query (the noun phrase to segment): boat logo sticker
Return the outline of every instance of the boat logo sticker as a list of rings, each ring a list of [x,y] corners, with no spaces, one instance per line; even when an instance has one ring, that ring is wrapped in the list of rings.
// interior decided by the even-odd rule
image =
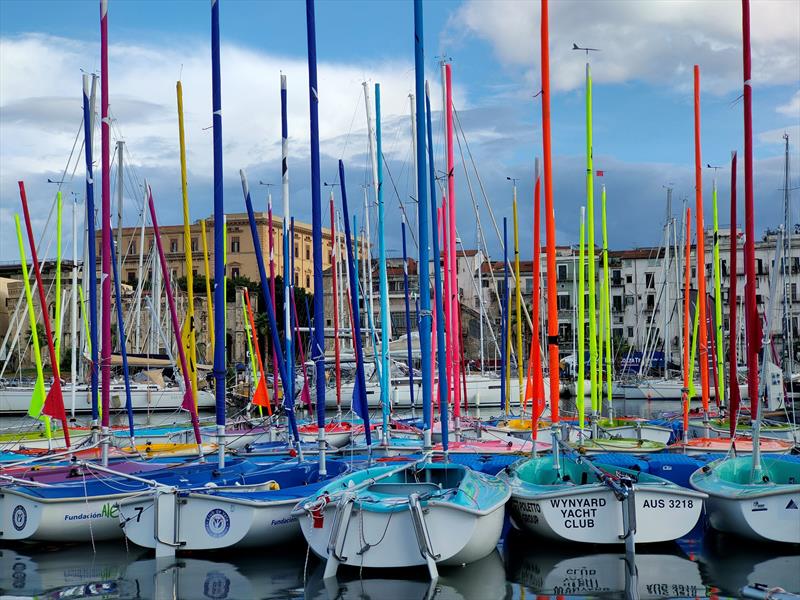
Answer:
[[[231,584],[230,579],[222,573],[217,571],[211,571],[206,576],[204,583],[204,590],[203,592],[205,597],[215,599],[221,599],[228,598],[229,596]]]
[[[12,520],[13,526],[17,531],[21,531],[25,528],[27,521],[27,513],[25,508],[21,505],[17,505],[13,510],[12,516]]]
[[[230,530],[230,517],[223,509],[213,509],[207,514],[205,521],[205,527],[207,534],[214,538],[221,538]]]
[[[798,510],[798,506],[796,502],[792,499],[791,498],[785,508],[787,509],[791,509]]]
[[[753,501],[752,505],[751,512],[760,512],[767,511],[767,506],[764,504],[758,501]]]

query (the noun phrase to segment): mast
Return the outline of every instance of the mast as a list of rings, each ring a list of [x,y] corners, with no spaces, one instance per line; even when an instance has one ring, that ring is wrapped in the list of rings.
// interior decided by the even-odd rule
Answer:
[[[694,65],[694,136],[695,158],[695,188],[696,208],[695,212],[697,239],[697,248],[696,252],[699,314],[699,360],[704,421],[708,422],[709,383],[708,346],[706,316],[706,297],[705,261],[704,254],[705,238],[702,191],[702,177],[700,123],[700,74],[699,65]]]
[[[331,261],[333,308],[333,326],[335,365],[336,397],[337,411],[337,418],[341,417],[341,379],[340,356],[339,327],[339,320],[338,275],[337,270],[339,265],[338,256],[338,239],[336,231],[333,190],[331,190],[330,197],[331,238],[332,240]]]
[[[322,222],[321,211],[319,129],[317,68],[314,0],[306,0],[309,84],[311,163],[312,242],[314,269],[314,311],[314,332],[311,357],[315,365],[317,417],[319,453],[319,472],[321,476],[326,475],[325,456],[325,387],[324,324],[324,308],[322,262]]]
[[[139,284],[137,292],[135,312],[136,323],[135,326],[135,347],[137,353],[141,353],[141,300],[143,289],[143,267],[146,219],[146,197],[142,203],[141,218],[142,222],[140,230],[138,266],[137,273],[137,280]]]
[[[412,347],[410,310],[408,267],[408,260],[406,242],[406,232],[405,215],[403,215],[401,222],[401,230],[403,261],[404,291],[406,332],[407,350],[409,377],[409,384],[410,404],[412,412],[414,411],[414,371]]]
[[[58,362],[53,341],[52,330],[50,325],[49,312],[47,303],[32,229],[24,183],[20,180],[18,183],[23,211],[32,259],[32,263],[35,276],[47,341],[53,379],[50,390],[47,394],[40,413],[60,420],[64,432],[65,444],[67,448],[71,447],[68,425],[64,408]],[[32,335],[37,336],[35,325],[31,330]],[[18,234],[21,246],[21,234]]]
[[[682,391],[683,403],[683,440],[685,445],[688,439],[689,419],[690,387],[691,383],[690,374],[691,369],[689,365],[690,315],[691,243],[691,209],[686,206],[686,215],[685,244],[686,242],[684,273],[684,308],[683,331],[683,387]],[[732,273],[732,285],[735,291],[735,273]],[[735,319],[735,304],[731,309],[731,316]],[[735,250],[732,250],[733,256],[733,264],[735,267]],[[735,247],[735,241],[732,241],[732,247]],[[732,350],[732,356],[735,356],[735,350]],[[735,369],[731,372],[736,374]]]
[[[276,296],[275,266],[274,255],[274,232],[271,189],[268,186],[267,206],[268,212],[268,233],[269,255],[269,268],[271,297],[273,304],[273,311],[278,310],[274,303]],[[277,340],[270,339],[273,381],[273,397],[276,407],[278,402],[278,382],[279,378],[278,373],[276,351],[276,346]]]
[[[454,172],[453,121],[452,84],[452,68],[450,63],[444,64],[446,102],[445,107],[446,130],[447,170],[447,196],[449,216],[444,217],[449,226],[447,237],[449,265],[449,297],[446,301],[449,306],[449,322],[452,329],[451,343],[452,347],[451,357],[454,413],[455,417],[456,435],[460,436],[460,408],[461,400],[460,377],[461,333],[458,321],[458,303],[459,293],[457,276],[458,268],[456,248],[457,229],[456,224],[456,198]]]
[[[753,424],[753,476],[758,475],[760,468],[760,422],[759,415],[760,399],[758,395],[759,389],[758,354],[761,348],[760,322],[756,300],[755,243],[755,226],[753,178],[751,54],[750,29],[750,0],[742,0],[743,60],[744,136],[745,220],[745,270],[746,276],[745,299],[745,307],[747,334],[748,389],[750,397],[751,420]]]
[[[610,276],[608,258],[608,240],[606,210],[606,188],[604,183],[601,188],[601,219],[603,243],[603,269],[604,283],[603,287],[605,295],[604,301],[605,311],[605,353],[607,389],[607,400],[609,408],[609,415],[613,422],[614,416],[612,394],[612,380],[613,372],[611,326],[610,285]]]
[[[434,268],[434,292],[435,300],[436,344],[439,349],[440,358],[438,362],[439,396],[440,414],[446,415],[441,421],[443,448],[447,453],[449,445],[448,436],[447,400],[445,352],[444,314],[442,292],[442,268],[440,260],[439,235],[439,222],[436,204],[436,182],[431,117],[430,94],[428,83],[426,81],[424,87],[425,103],[425,127],[418,127],[417,147],[418,177],[419,201],[420,265],[429,264],[427,249],[427,211],[424,206],[426,193],[424,184],[420,174],[425,164],[425,156],[421,151],[425,146],[422,134],[426,132],[428,155],[428,180],[430,187],[430,200],[432,241],[431,246]],[[424,448],[430,448],[431,389],[433,381],[431,368],[433,359],[428,344],[431,339],[431,327],[430,320],[426,323],[425,319],[432,319],[430,304],[429,267],[420,266],[419,271],[421,313],[420,343],[422,351],[423,399],[424,420],[426,424]],[[422,40],[422,9],[421,0],[415,0],[415,9],[417,120],[418,124],[423,123],[420,110],[422,79],[424,75]],[[426,367],[429,371],[426,378]]]
[[[556,280],[552,274],[556,274],[555,227],[553,197],[550,108],[549,34],[548,0],[541,0],[541,49],[543,148],[544,166],[546,234],[547,244],[547,271],[550,275],[547,280],[548,322],[547,338],[549,362],[551,415],[554,428],[559,421],[559,374],[558,329],[556,297]],[[590,248],[592,252],[590,265],[594,259],[593,237],[590,237]],[[591,180],[590,170],[587,174],[587,181]],[[594,310],[592,305],[589,310]],[[590,213],[590,224],[592,218]]]
[[[664,378],[669,379],[668,365],[671,354],[671,344],[670,327],[671,316],[669,298],[670,252],[671,206],[672,188],[667,188],[667,209],[664,232],[664,258],[662,271],[664,295],[664,355]]]
[[[288,226],[289,214],[290,209],[289,204],[288,148],[287,85],[286,75],[281,73],[280,77],[281,117],[281,136],[282,174],[281,178],[283,214],[282,220],[283,238],[283,273],[284,295],[284,337],[286,364],[286,373],[283,379],[284,405],[288,398],[292,407],[294,396],[294,356],[292,348],[292,342],[290,292],[292,273],[290,269],[291,255]]]
[[[784,133],[785,150],[784,169],[784,222],[783,267],[783,344],[784,348],[782,364],[786,378],[789,380],[792,391],[796,392],[795,385],[791,378],[794,373],[794,338],[791,320],[792,308],[792,299],[790,293],[789,275],[791,274],[791,240],[793,231],[789,179],[789,133]],[[795,405],[793,402],[792,406],[793,418],[795,415]],[[792,422],[797,422],[794,417]]]
[[[717,407],[721,405],[725,397],[724,388],[724,353],[722,323],[721,275],[718,207],[716,169],[715,171],[712,192],[713,214],[713,264],[715,304],[714,327],[716,348],[717,384],[717,395],[716,399]]]
[[[55,299],[54,333],[55,355],[60,367],[60,362],[61,354],[60,350],[62,325],[61,296],[61,273],[62,251],[62,223],[63,207],[62,192],[58,191],[56,197],[57,210],[56,211],[57,216],[56,235],[56,254]]]
[[[737,208],[736,203],[737,181],[736,173],[737,155],[735,151],[731,155],[730,214],[730,272],[729,309],[730,315],[729,336],[733,337],[729,345],[729,419],[730,437],[734,437],[738,420],[740,401],[740,392],[738,384],[738,369],[736,337],[738,333],[737,318],[738,299],[737,294]]]
[[[180,365],[184,383],[184,397],[181,407],[190,412],[192,425],[199,454],[202,460],[202,443],[190,377],[185,353],[183,345],[180,341],[181,337],[180,327],[168,269],[163,248],[151,189],[148,188],[148,203],[158,256],[165,279],[165,289],[174,335],[177,343]],[[219,461],[220,467],[224,467],[224,457],[220,456]]]
[[[544,387],[541,358],[542,359],[540,340],[540,303],[541,299],[540,288],[541,256],[541,179],[538,158],[535,158],[535,167],[534,215],[533,252],[533,262],[532,309],[533,309],[531,345],[532,349],[532,361],[528,361],[533,363],[533,372],[534,378],[532,392],[534,401],[532,407],[532,434],[535,438],[538,427],[538,421],[544,409],[545,402],[544,397]],[[535,443],[532,452],[536,453]]]
[[[206,322],[208,329],[207,338],[208,342],[208,346],[206,354],[206,361],[208,358],[208,348],[213,349],[215,343],[214,324],[214,314],[211,287],[211,275],[209,265],[209,255],[206,228],[206,219],[200,221],[203,258],[205,279],[206,307]]]
[[[509,331],[509,285],[508,278],[509,274],[508,257],[507,218],[503,217],[503,241],[504,263],[503,296],[502,319],[502,328],[501,332],[502,340],[501,375],[501,403],[504,408],[505,417],[509,418],[509,406],[510,402],[509,395],[508,375],[509,367],[509,344],[510,340]]]
[[[522,410],[524,398],[523,373],[522,329],[521,294],[520,262],[519,241],[519,228],[517,206],[517,191],[516,180],[514,180],[513,191],[513,209],[514,243],[515,293],[516,323],[517,359],[517,365],[519,389],[519,400],[520,410]]]
[[[100,1],[101,24],[101,153],[102,179],[101,183],[102,275],[101,285],[102,290],[101,331],[102,338],[101,359],[102,418],[102,464],[107,467],[108,459],[110,413],[110,367],[112,348],[111,323],[111,265],[110,261],[111,231],[110,180],[110,132],[108,86],[108,57],[107,0]]]
[[[215,383],[216,416],[219,464],[221,468],[225,466],[225,427],[226,423],[225,406],[226,341],[225,326],[226,286],[224,282],[225,274],[225,244],[224,235],[225,225],[222,134],[219,12],[219,0],[211,0],[211,42],[212,88],[213,148],[214,214],[214,271],[215,287],[214,291],[215,321],[214,363],[213,368]]]
[[[70,313],[71,321],[71,362],[71,415],[74,419],[75,413],[77,377],[77,359],[78,327],[77,323],[78,309],[78,269],[77,265],[78,255],[78,246],[77,223],[78,200],[76,195],[73,199],[72,224],[72,250],[73,262],[71,288],[71,309]]]
[[[189,366],[195,405],[197,408],[197,365],[196,336],[194,310],[194,302],[193,251],[191,243],[190,219],[188,195],[185,136],[183,109],[182,83],[178,80],[176,87],[179,133],[179,147],[181,178],[181,186],[183,218],[184,248],[188,304],[186,314],[186,318],[182,335],[182,344],[185,339],[189,358]]]
[[[123,243],[123,203],[124,181],[123,155],[125,141],[119,140],[117,143],[117,235],[116,262],[117,273],[122,273]]]
[[[386,258],[385,238],[382,147],[380,93],[380,84],[375,83],[376,132],[378,189],[378,230],[379,252],[379,275],[381,318],[381,367],[380,371],[381,383],[381,402],[383,419],[382,436],[382,444],[388,444],[388,425],[390,402],[390,375],[389,344],[391,332],[388,298],[388,288]]]
[[[370,222],[371,223],[369,195],[365,186],[364,191],[364,216],[366,240],[365,256],[362,267],[366,276],[364,280],[368,287],[368,293],[365,301],[368,305],[368,323],[374,318],[374,295],[372,275],[372,268]],[[377,156],[375,145],[376,134],[372,117],[372,107],[369,95],[369,87],[366,81],[363,83],[368,131],[368,142],[372,172],[372,183],[374,194],[377,201],[379,190],[379,182]],[[377,348],[373,348],[373,352],[377,352]]]
[[[592,423],[596,422],[601,409],[601,382],[598,369],[598,357],[596,289],[595,258],[596,258],[594,220],[593,151],[592,94],[592,83],[591,70],[587,51],[587,59],[585,73],[586,96],[585,100],[586,122],[586,169],[587,215],[587,248],[589,296],[589,339],[590,361],[590,389],[592,409]],[[546,189],[550,186],[546,176]],[[555,274],[555,262],[552,270]],[[546,52],[543,46],[542,53]],[[550,292],[548,288],[548,301]],[[555,287],[551,291],[555,293]],[[549,105],[547,109],[549,114]]]
[[[125,389],[126,405],[126,410],[128,418],[129,432],[131,447],[135,448],[134,420],[131,396],[129,366],[128,366],[127,343],[123,313],[119,273],[117,258],[118,253],[115,249],[114,244],[111,244],[111,260],[114,278],[115,302],[121,358],[122,359],[123,379]]]
[[[577,336],[578,353],[576,353],[577,367],[576,396],[580,434],[580,441],[583,442],[583,432],[585,421],[584,407],[585,403],[585,354],[584,350],[585,344],[584,338],[585,330],[584,324],[585,320],[585,238],[585,207],[581,206],[581,211],[579,235],[578,295],[577,308],[578,315]]]
[[[272,411],[266,384],[266,377],[260,350],[248,289],[244,286],[243,291],[252,339],[252,347],[254,345],[255,357],[258,368],[258,381],[253,398],[253,404],[259,406],[259,410],[265,406],[270,417],[272,415]]]

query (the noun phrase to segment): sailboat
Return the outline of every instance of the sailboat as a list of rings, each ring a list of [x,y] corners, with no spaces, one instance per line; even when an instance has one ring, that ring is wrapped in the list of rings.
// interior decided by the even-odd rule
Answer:
[[[438,578],[437,564],[469,563],[491,554],[499,540],[509,492],[506,485],[498,480],[450,463],[432,463],[425,457],[418,461],[395,465],[372,467],[350,474],[322,488],[318,494],[299,504],[293,514],[299,518],[305,539],[313,551],[326,561],[324,579],[335,577],[340,564],[372,568],[426,566],[432,579]],[[426,172],[425,104],[431,101],[425,96],[424,83],[423,17],[421,0],[414,0],[415,56],[416,151],[420,264],[428,265],[428,206]],[[421,310],[420,333],[422,361],[423,411],[425,445],[430,446],[431,367],[431,318],[428,268],[419,269]],[[310,82],[316,81],[316,53],[313,0],[307,0]],[[351,291],[356,350],[358,357],[358,384],[363,385],[363,363],[355,283],[351,279]],[[444,346],[442,291],[439,287],[441,267],[438,260],[434,260],[436,288],[437,343],[441,351]],[[339,171],[349,263],[353,264],[344,164],[339,160]],[[443,442],[445,452],[448,447],[448,429],[446,386],[439,385],[440,406],[443,410]],[[363,387],[356,404],[363,419],[369,420]],[[312,118],[312,157],[314,153],[313,143],[318,142]],[[444,362],[439,356],[440,381],[446,381],[443,376]],[[431,210],[436,211],[436,196],[431,195]],[[434,254],[438,245],[434,236]],[[312,170],[312,180],[319,175]],[[371,438],[367,427],[367,444]]]
[[[757,310],[755,285],[746,287],[745,306],[748,341],[747,351],[748,381],[753,422],[753,453],[749,456],[729,457],[710,463],[693,474],[690,479],[692,487],[708,494],[707,507],[711,526],[718,530],[762,541],[800,543],[800,464],[761,455],[760,440],[761,404],[760,399],[764,386],[763,378],[759,383],[758,354],[761,347],[758,334],[760,324]],[[750,0],[742,0],[745,181],[745,228],[746,232],[745,265],[748,281],[755,280],[755,227],[753,181],[751,54],[750,37]],[[735,416],[739,406],[731,406],[732,412]],[[736,419],[731,422],[731,429],[735,431]],[[735,154],[732,162],[735,167]]]
[[[512,522],[519,529],[561,541],[587,543],[612,543],[658,542],[676,539],[691,530],[697,522],[702,510],[704,494],[684,489],[663,479],[651,475],[590,462],[572,451],[560,438],[558,396],[558,361],[555,281],[551,276],[548,280],[548,352],[550,364],[553,450],[550,456],[523,459],[499,473],[511,486],[511,508]],[[543,128],[545,203],[548,269],[551,273],[555,271],[555,227],[553,205],[551,144],[548,0],[541,0],[541,17],[542,122]]]

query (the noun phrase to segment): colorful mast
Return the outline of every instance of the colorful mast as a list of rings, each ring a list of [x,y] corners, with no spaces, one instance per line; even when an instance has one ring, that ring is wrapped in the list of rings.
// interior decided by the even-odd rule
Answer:
[[[414,372],[412,346],[410,310],[408,267],[408,261],[406,239],[406,229],[405,216],[403,213],[401,223],[402,252],[403,258],[404,295],[405,311],[405,315],[407,346],[407,352],[409,376],[409,383],[410,405],[413,412],[414,409]]]
[[[376,138],[377,156],[376,165],[378,176],[378,227],[379,249],[379,279],[381,314],[381,366],[380,373],[381,383],[382,431],[382,444],[388,444],[388,426],[390,402],[390,365],[389,354],[390,328],[385,239],[383,178],[383,166],[381,124],[380,84],[376,83],[374,87],[375,97],[376,131]]]
[[[108,461],[109,432],[110,420],[109,410],[110,404],[110,368],[112,348],[111,321],[111,266],[110,261],[111,249],[110,160],[110,132],[108,86],[108,57],[107,0],[100,1],[101,28],[101,154],[102,176],[101,186],[102,272],[101,285],[102,289],[101,332],[102,347],[101,352],[102,427],[102,464],[107,467]]]
[[[721,273],[719,238],[719,229],[717,192],[716,171],[712,191],[714,236],[713,241],[713,247],[715,299],[715,329],[717,377],[718,387],[716,398],[717,406],[721,404],[725,396],[724,391],[724,353],[722,319]]]
[[[706,304],[707,300],[704,256],[705,238],[702,190],[702,177],[700,123],[700,73],[699,66],[695,64],[693,73],[694,77],[694,135],[695,167],[696,209],[695,213],[697,240],[696,261],[698,289],[699,321],[699,359],[702,401],[704,414],[704,421],[708,422],[709,396],[708,334],[706,320]]]
[[[417,125],[415,145],[416,153],[416,187],[418,194],[419,266],[418,270],[420,303],[419,336],[420,340],[422,388],[423,402],[423,447],[428,450],[431,446],[431,429],[430,414],[432,385],[431,358],[431,315],[428,248],[429,232],[427,186],[425,169],[426,127],[422,125],[425,121],[427,104],[427,136],[430,143],[431,138],[430,121],[430,104],[424,71],[424,33],[422,0],[414,0],[415,97],[415,109]],[[438,240],[436,235],[435,210],[435,175],[431,159],[429,166],[429,176],[431,195],[430,201],[433,212],[433,253],[435,265],[438,265]],[[429,143],[428,152],[432,160],[433,146]],[[443,436],[446,429],[446,423],[442,422]],[[443,338],[438,337],[440,344]]]
[[[535,442],[538,429],[538,421],[545,408],[544,385],[541,359],[540,334],[540,271],[541,249],[540,233],[541,229],[541,180],[539,168],[539,158],[534,161],[536,178],[534,196],[534,231],[533,266],[532,305],[533,311],[531,349],[532,360],[528,364],[533,364],[532,405],[532,435]],[[532,452],[536,452],[535,443]]]
[[[683,335],[684,339],[683,358],[683,388],[682,392],[683,400],[683,439],[685,444],[688,439],[689,419],[689,414],[691,375],[689,347],[690,343],[690,296],[691,274],[691,209],[686,207],[686,225],[685,238],[686,242],[684,282],[684,321],[683,325],[684,331]],[[731,310],[735,316],[735,306]]]
[[[212,116],[213,120],[214,240],[214,276],[215,282],[214,297],[216,338],[215,336],[213,370],[215,382],[216,416],[220,468],[225,466],[225,426],[226,422],[225,407],[225,382],[226,366],[225,361],[226,345],[225,326],[226,286],[224,282],[225,275],[224,202],[221,97],[221,80],[219,14],[219,0],[211,0],[211,7]]]
[[[577,358],[576,403],[578,412],[580,440],[582,444],[585,419],[584,409],[585,403],[585,342],[584,338],[585,334],[585,299],[585,207],[582,206],[580,220],[579,258],[578,273],[578,293],[577,310],[578,314],[577,335]]]
[[[514,180],[513,191],[513,219],[514,233],[515,287],[516,329],[517,353],[517,363],[519,390],[519,400],[520,410],[523,409],[524,396],[523,375],[522,326],[521,297],[520,262],[519,241],[519,230],[517,206],[517,191],[516,180]]]
[[[502,337],[501,376],[502,381],[501,388],[501,403],[504,408],[505,417],[509,418],[509,407],[510,403],[509,394],[509,344],[510,340],[509,329],[509,307],[510,303],[508,278],[509,274],[508,257],[507,218],[503,217],[503,241],[504,263],[502,325],[501,333]]]
[[[132,449],[136,446],[135,442],[134,421],[130,384],[130,379],[127,350],[127,342],[123,312],[118,263],[116,256],[115,244],[113,242],[110,247],[111,251],[111,263],[114,277],[115,303],[121,356],[126,400],[126,410],[128,418],[129,433]]]
[[[181,342],[185,341],[185,346],[188,351],[189,366],[195,405],[197,408],[197,365],[196,334],[194,316],[194,301],[193,250],[191,244],[190,218],[188,200],[188,192],[186,158],[185,134],[183,110],[182,83],[178,80],[176,87],[179,133],[179,144],[181,179],[181,186],[183,217],[184,247],[188,304]]]
[[[281,153],[282,157],[281,170],[283,216],[282,220],[283,236],[283,273],[284,295],[284,333],[285,355],[287,363],[285,376],[283,378],[284,403],[290,398],[290,405],[294,407],[294,357],[292,346],[291,314],[290,303],[290,285],[292,274],[290,267],[290,254],[291,250],[289,238],[288,224],[290,207],[289,201],[288,150],[287,83],[286,75],[280,74],[281,118]]]
[[[449,260],[449,297],[447,301],[449,307],[449,322],[452,329],[452,335],[451,339],[452,347],[451,357],[454,412],[456,435],[460,436],[460,414],[461,392],[459,383],[460,379],[460,359],[461,333],[457,320],[458,302],[457,263],[456,244],[457,231],[456,226],[456,200],[454,170],[452,81],[452,65],[448,63],[443,66],[445,70],[446,96],[445,114],[446,118],[446,134],[448,191],[447,195],[449,216],[444,217],[449,226],[447,234],[447,252]]]
[[[174,333],[178,349],[181,371],[183,376],[185,389],[182,407],[190,412],[192,425],[199,454],[202,458],[202,444],[197,415],[187,361],[183,346],[180,342],[181,338],[181,331],[170,279],[170,272],[165,257],[153,199],[152,192],[148,187],[148,202],[157,250],[165,284],[165,289]],[[220,456],[220,466],[224,466],[224,458]],[[217,310],[218,314],[222,312]]]
[[[90,387],[92,411],[92,427],[96,428],[99,418],[98,395],[99,381],[98,377],[99,351],[97,324],[97,280],[95,215],[92,144],[92,118],[90,104],[90,78],[89,74],[83,74],[83,112],[84,134],[84,151],[86,171],[86,216],[88,244],[88,265],[84,265],[84,269],[88,270],[89,280],[89,346],[91,358],[90,367]],[[85,319],[87,312],[83,310]]]
[[[62,322],[61,303],[61,289],[62,235],[62,214],[63,210],[62,193],[59,189],[56,196],[57,211],[56,252],[55,302],[54,333],[55,355],[60,367],[60,362],[61,354],[60,350]]]
[[[330,200],[331,236],[332,240],[331,259],[332,280],[334,343],[335,365],[337,418],[341,417],[341,379],[340,356],[339,329],[338,283],[337,278],[338,252],[339,252],[334,209],[334,205],[333,190],[331,190]]]
[[[24,183],[20,180],[18,183],[23,211],[32,259],[33,266],[46,334],[53,378],[50,391],[47,395],[43,404],[42,413],[61,421],[64,432],[66,448],[70,447],[69,431],[63,403],[63,398],[60,380],[59,366],[55,350],[44,288],[32,229]],[[35,327],[31,334],[36,335]]]
[[[729,345],[729,417],[730,437],[734,437],[738,420],[738,415],[740,403],[740,393],[737,373],[738,369],[736,335],[737,329],[737,308],[738,304],[737,291],[737,208],[736,203],[737,181],[736,175],[737,171],[737,154],[733,151],[731,160],[730,237],[730,273],[729,306],[730,326],[729,330],[731,338]]]
[[[276,296],[275,265],[274,256],[274,234],[273,223],[272,198],[270,189],[268,188],[267,206],[268,210],[268,224],[269,264],[270,284],[271,298],[273,302],[273,311],[278,310],[274,304]],[[273,400],[276,406],[278,405],[278,382],[279,378],[278,373],[276,352],[275,348],[278,340],[270,338],[270,343],[272,363],[273,387]]]
[[[250,329],[258,368],[259,377],[252,403],[260,407],[266,407],[268,415],[271,416],[272,412],[266,382],[267,381],[261,356],[257,335],[248,289],[243,288]]]
[[[436,344],[439,349],[438,371],[439,385],[439,403],[443,448],[446,453],[449,447],[448,434],[449,424],[447,402],[447,388],[445,336],[444,328],[445,324],[442,290],[442,270],[439,243],[439,222],[436,204],[436,182],[432,135],[430,96],[428,85],[426,81],[424,87],[425,109],[425,128],[417,127],[417,152],[419,203],[420,265],[419,272],[421,307],[421,324],[425,323],[424,319],[430,314],[430,302],[429,269],[422,265],[428,265],[427,242],[427,210],[423,212],[426,190],[424,183],[419,177],[420,170],[425,166],[425,155],[419,151],[425,148],[425,141],[420,132],[427,133],[427,143],[428,155],[432,241],[432,251],[434,267],[435,318],[436,326]],[[421,124],[420,103],[421,80],[424,75],[422,43],[422,9],[421,0],[415,0],[415,12],[417,107],[417,121]],[[430,367],[433,358],[430,354],[426,357],[423,350],[422,359],[423,381],[423,409],[426,428],[424,447],[430,448],[430,425],[431,405],[432,371],[425,377],[425,369]],[[425,348],[431,337],[430,328],[426,329],[423,324],[420,333],[421,350]]]
[[[209,357],[209,349],[211,349],[212,357],[215,342],[214,323],[214,315],[211,286],[211,275],[209,265],[209,255],[206,228],[206,220],[200,220],[204,269],[206,301],[206,324],[208,328],[208,336],[207,334],[208,346],[206,352],[206,361]]]
[[[548,0],[541,0],[541,49],[543,148],[544,164],[546,233],[547,239],[547,273],[556,274],[555,229],[553,197],[550,109],[549,33]],[[551,412],[554,429],[559,421],[559,370],[558,347],[558,327],[556,297],[556,282],[554,276],[548,276],[547,281],[548,321],[548,344]],[[590,240],[593,260],[593,238]]]
[[[44,412],[46,394],[44,384],[44,377],[41,354],[39,343],[35,311],[27,267],[27,262],[19,217],[15,213],[15,221],[25,293],[27,303],[33,354],[37,375],[34,390],[29,407],[28,415],[44,422],[46,435],[49,441],[52,435],[49,417]],[[43,313],[48,312],[44,309]]]

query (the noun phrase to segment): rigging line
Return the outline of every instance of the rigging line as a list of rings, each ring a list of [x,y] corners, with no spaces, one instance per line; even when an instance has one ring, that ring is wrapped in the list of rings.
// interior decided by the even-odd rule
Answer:
[[[486,194],[482,180],[475,164],[473,156],[459,117],[454,106],[453,111],[457,125],[462,137],[464,138],[464,143],[471,161],[475,175],[482,193],[484,197],[489,214],[497,236],[498,240],[502,240],[498,226],[490,203]],[[510,258],[508,261],[510,278],[516,286],[518,284]],[[532,323],[527,307],[527,305],[523,305],[523,311],[531,331],[533,330]],[[458,140],[458,135],[455,136]]]
[[[385,154],[382,151],[381,155],[383,159],[383,165],[388,175],[399,204],[407,223],[409,219],[407,212],[396,185],[394,178],[388,165]],[[418,243],[414,234],[413,228],[409,228],[409,232],[416,248],[418,252],[419,248]]]
[[[338,160],[343,160],[352,133],[355,120],[359,107],[363,93],[362,91],[363,87],[359,86],[359,92],[358,97],[355,103],[355,108],[351,120],[347,135],[345,137],[344,143]],[[338,180],[338,170],[337,172],[333,180]]]

